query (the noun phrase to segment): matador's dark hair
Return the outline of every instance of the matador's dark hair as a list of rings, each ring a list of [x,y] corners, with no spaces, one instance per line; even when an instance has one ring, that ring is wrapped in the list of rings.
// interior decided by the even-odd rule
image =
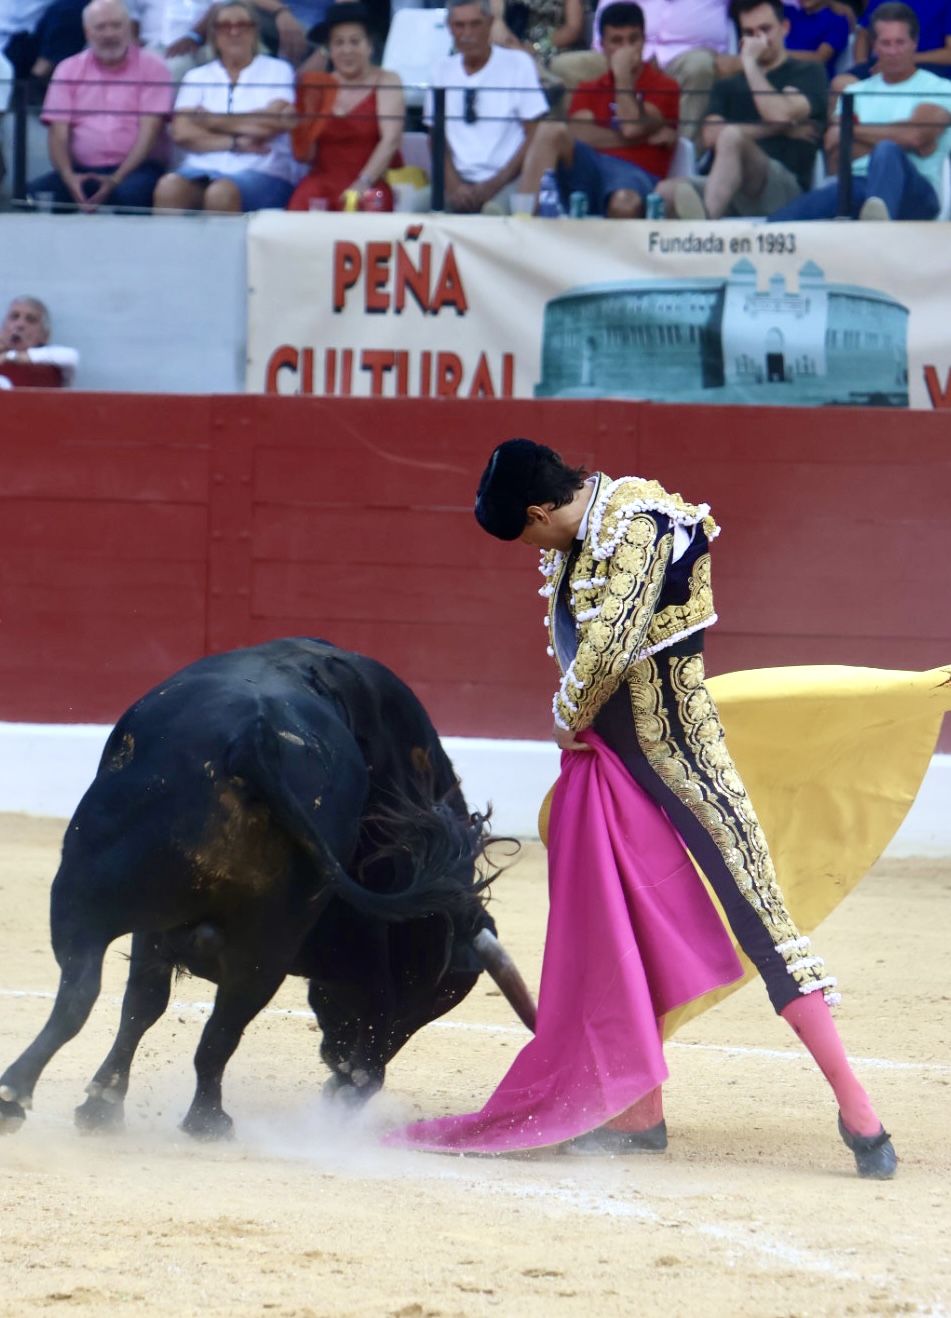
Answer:
[[[556,508],[569,504],[589,474],[584,467],[569,467],[553,449],[524,438],[506,440],[495,449],[479,482],[475,506],[476,520],[490,534],[504,541],[516,540],[525,529],[527,509],[533,505],[551,504]]]

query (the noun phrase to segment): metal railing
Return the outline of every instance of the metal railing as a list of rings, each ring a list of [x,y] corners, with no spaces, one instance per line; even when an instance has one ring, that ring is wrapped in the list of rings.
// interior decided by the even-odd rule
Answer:
[[[11,196],[15,205],[27,206],[28,127],[31,107],[29,101],[29,84],[25,79],[13,82],[9,109],[13,119],[11,175]],[[445,88],[413,84],[432,97],[432,119],[429,128],[431,139],[431,211],[445,210],[445,171],[446,127],[448,119],[446,104],[447,92],[461,89],[453,87]],[[855,107],[852,95],[844,94],[840,98],[840,113],[838,119],[840,130],[837,173],[837,215],[843,217],[850,216],[852,205],[852,150],[855,138]],[[470,123],[475,122],[467,108],[464,115],[456,116]],[[481,114],[476,117],[483,120],[498,120],[500,116]],[[115,111],[103,108],[102,114],[131,113],[135,111]],[[4,100],[4,84],[0,82],[0,106]],[[949,80],[948,102],[951,109],[951,80]],[[927,100],[941,99],[941,94],[934,93]],[[786,95],[781,90],[774,95]],[[886,93],[865,93],[871,95]]]

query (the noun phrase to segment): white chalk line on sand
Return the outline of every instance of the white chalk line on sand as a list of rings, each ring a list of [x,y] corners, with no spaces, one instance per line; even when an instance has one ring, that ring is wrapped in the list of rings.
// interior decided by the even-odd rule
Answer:
[[[806,1059],[805,1054],[797,1050],[774,1049],[744,1045],[722,1045],[672,1040],[665,1043],[664,1047],[690,1051],[714,1053],[720,1055],[803,1063]],[[940,1074],[951,1074],[951,1065],[935,1061],[910,1061],[885,1058],[850,1056],[849,1061],[858,1067],[897,1071],[925,1071]],[[527,1032],[523,1026],[460,1021],[436,1020],[426,1028],[519,1036],[527,1041]],[[41,990],[17,990],[0,988],[0,997],[52,1000],[56,997],[53,992]],[[171,1001],[168,1010],[193,1012],[207,1016],[213,1008],[212,1002],[189,1002]],[[275,1016],[313,1020],[313,1012],[304,1010],[285,1008],[266,1008],[258,1015]],[[114,995],[102,995],[100,1000],[116,1004],[122,1000]]]
[[[550,1203],[554,1200],[562,1206],[588,1215],[640,1222],[661,1228],[685,1228],[687,1232],[715,1240],[722,1245],[806,1272],[851,1281],[875,1282],[883,1287],[891,1284],[888,1278],[849,1270],[842,1262],[819,1251],[802,1249],[764,1234],[757,1225],[747,1228],[740,1224],[716,1223],[688,1218],[681,1219],[655,1209],[643,1201],[609,1197],[569,1186],[532,1182],[487,1183],[450,1169],[440,1169],[435,1179],[462,1182],[481,1192]]]

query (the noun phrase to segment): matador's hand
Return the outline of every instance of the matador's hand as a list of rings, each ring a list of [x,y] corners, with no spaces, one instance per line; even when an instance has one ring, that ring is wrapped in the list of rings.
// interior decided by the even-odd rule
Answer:
[[[553,728],[553,737],[560,749],[576,751],[591,751],[591,746],[576,739],[576,735],[572,730],[563,728],[556,723]]]

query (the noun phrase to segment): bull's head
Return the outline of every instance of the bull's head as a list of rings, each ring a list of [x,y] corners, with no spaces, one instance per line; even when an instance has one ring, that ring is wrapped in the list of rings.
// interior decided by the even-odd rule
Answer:
[[[360,869],[361,881],[376,890],[405,890],[420,866],[440,875],[444,891],[455,893],[449,909],[414,914],[400,920],[374,919],[336,902],[324,915],[311,939],[311,1002],[324,1035],[322,1056],[334,1073],[333,1086],[348,1096],[367,1096],[381,1085],[386,1065],[416,1031],[449,1011],[471,991],[483,969],[489,973],[526,1027],[534,1031],[536,1010],[531,992],[496,936],[494,923],[484,908],[487,887],[500,872],[484,860],[489,835],[486,818],[440,804],[434,811],[414,810],[410,829],[406,813],[401,811],[396,828],[391,811],[368,820],[367,836],[377,833],[372,846],[366,847]]]

